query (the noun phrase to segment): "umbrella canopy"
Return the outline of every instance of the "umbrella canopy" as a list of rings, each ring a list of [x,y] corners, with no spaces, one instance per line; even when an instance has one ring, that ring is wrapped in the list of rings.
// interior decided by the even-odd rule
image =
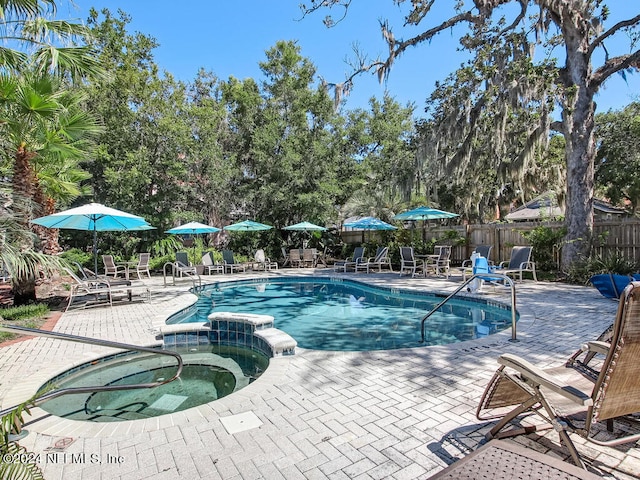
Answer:
[[[304,221],[296,224],[283,227],[283,230],[302,231],[326,231],[327,228],[320,226],[314,224],[306,221]]]
[[[31,223],[49,228],[68,229],[92,231],[93,234],[94,271],[97,271],[97,231],[127,231],[146,230],[155,228],[150,225],[141,217],[96,203],[91,203],[85,205],[32,220]]]
[[[352,222],[349,222],[344,224],[345,227],[363,230],[396,230],[396,227],[385,222],[377,218],[373,217],[364,217],[360,219]]]
[[[438,219],[453,218],[459,216],[458,214],[448,212],[432,208],[426,206],[422,206],[399,214],[394,217],[394,219],[399,220],[425,220]]]
[[[273,228],[272,226],[248,220],[247,220],[223,227],[224,230],[229,231],[242,231],[247,232],[268,230]]]
[[[424,206],[422,206],[399,214],[394,217],[394,219],[401,220],[417,220],[426,221],[434,219],[442,219],[458,217],[460,215]],[[423,240],[426,240],[426,231],[423,224]]]
[[[220,231],[220,229],[216,227],[207,225],[197,222],[190,222],[183,225],[178,226],[166,231],[165,233],[183,235],[191,235],[202,234],[215,233]]]
[[[190,222],[173,228],[164,232],[167,233],[177,235],[194,235],[214,233],[221,231],[219,228],[213,226],[207,225],[197,222]],[[196,255],[196,246],[194,241],[193,248],[193,262],[194,266],[197,262]]]

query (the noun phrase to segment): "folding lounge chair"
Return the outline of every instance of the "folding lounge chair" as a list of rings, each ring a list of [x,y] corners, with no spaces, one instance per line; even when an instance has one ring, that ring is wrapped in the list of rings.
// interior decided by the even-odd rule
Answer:
[[[230,250],[223,250],[222,252],[224,265],[225,267],[225,271],[228,271],[230,273],[238,272],[239,271],[246,272],[246,265],[241,263],[236,262],[234,256],[233,252]]]
[[[356,272],[359,270],[366,270],[366,273],[369,273],[371,268],[378,268],[378,272],[382,272],[382,267],[385,265],[389,267],[390,271],[393,271],[390,259],[388,256],[388,247],[378,247],[375,257],[370,257],[363,263],[356,265]]]
[[[346,272],[350,269],[356,270],[358,264],[364,263],[364,251],[365,251],[364,247],[356,247],[353,254],[352,258],[347,260],[337,260],[334,264],[334,270],[343,270],[341,271]]]
[[[531,260],[532,252],[532,247],[528,246],[514,246],[511,252],[511,256],[509,262],[505,261],[500,264],[496,273],[499,273],[509,275],[517,274],[519,277],[519,281],[522,282],[523,272],[531,272],[535,281],[537,282],[537,278],[535,268],[535,263]]]
[[[613,446],[640,440],[638,418],[631,415],[640,411],[640,282],[633,282],[623,291],[611,335],[600,336],[610,341],[589,341],[583,348],[587,361],[576,361],[579,355],[575,355],[563,366],[545,370],[539,369],[523,359],[511,354],[504,354],[497,360],[501,365],[490,381],[481,399],[476,415],[480,420],[502,418],[487,434],[487,439],[536,431],[537,426],[529,426],[500,433],[511,421],[524,414],[537,414],[558,431],[561,442],[569,451],[575,464],[585,467],[569,434],[578,434],[589,442],[605,446]],[[605,422],[614,438],[610,440],[596,438],[598,422]],[[588,362],[595,354],[604,354],[604,359],[597,369],[589,367]],[[623,429],[613,432],[614,419],[624,425]],[[576,419],[582,423],[576,427]],[[511,410],[504,414],[505,407]]]
[[[94,297],[94,301],[88,301],[83,304],[83,307],[94,305],[107,302],[111,306],[113,305],[111,285],[105,277],[97,277],[94,279],[90,279],[84,280],[79,277],[69,268],[65,268],[65,272],[75,281],[71,286],[69,296],[69,300],[65,311],[71,307],[73,300],[79,296],[89,295]],[[104,300],[100,299],[104,296]]]

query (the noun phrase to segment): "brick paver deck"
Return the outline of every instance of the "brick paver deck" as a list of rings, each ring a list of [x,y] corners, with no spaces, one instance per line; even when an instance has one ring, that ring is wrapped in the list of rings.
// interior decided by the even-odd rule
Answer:
[[[452,345],[388,351],[356,352],[332,352],[298,349],[296,356],[276,359],[259,379],[238,393],[201,407],[148,420],[105,424],[91,424],[50,417],[27,426],[30,433],[21,443],[39,456],[47,479],[228,479],[403,479],[426,478],[477,448],[490,425],[475,418],[476,405],[496,365],[498,353],[513,352],[543,366],[560,364],[585,340],[594,338],[612,322],[617,304],[600,296],[594,288],[527,281],[517,287],[518,307],[526,319],[519,327],[517,344],[509,341],[510,332]],[[55,331],[143,345],[154,344],[157,329],[168,315],[189,305],[194,299],[187,291],[191,283],[185,279],[176,286],[164,287],[162,278],[153,278],[153,301],[65,312],[56,325]],[[44,338],[34,338],[0,348],[0,400],[6,408],[55,373],[111,350]],[[627,479],[640,474],[640,450],[636,447],[598,448],[576,441],[594,471],[610,478]],[[409,279],[394,273],[376,274],[344,274],[349,278],[405,288],[452,291],[460,279]],[[553,430],[544,436],[531,435],[513,440],[539,451],[565,457]],[[220,419],[249,411],[262,423],[259,427],[229,435]],[[66,437],[74,441],[57,455],[46,455],[48,449]],[[482,294],[508,302],[508,293],[488,289]],[[287,270],[257,275],[284,275]],[[236,274],[224,278],[248,277],[252,274]],[[319,269],[318,274],[343,275]],[[288,270],[300,275],[304,270]],[[204,278],[219,280],[220,276]]]

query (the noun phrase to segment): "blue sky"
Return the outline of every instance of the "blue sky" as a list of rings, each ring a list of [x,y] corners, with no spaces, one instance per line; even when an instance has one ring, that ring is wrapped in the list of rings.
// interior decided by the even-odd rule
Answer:
[[[265,60],[265,52],[279,40],[295,40],[301,48],[301,53],[316,65],[318,74],[330,82],[341,82],[352,69],[344,60],[352,56],[354,43],[371,58],[385,55],[386,46],[380,35],[379,19],[388,19],[398,37],[406,38],[418,32],[402,28],[406,4],[399,8],[390,0],[355,0],[346,18],[334,28],[328,29],[321,22],[326,12],[319,12],[302,20],[299,6],[300,0],[246,0],[239,2],[212,0],[187,0],[180,2],[161,0],[73,0],[76,7],[64,5],[58,8],[61,17],[85,20],[91,6],[100,10],[105,7],[115,13],[120,8],[133,17],[129,29],[154,37],[161,46],[154,51],[157,64],[180,80],[192,81],[201,67],[225,80],[229,77],[262,79],[258,63]],[[410,50],[397,59],[386,84],[381,85],[374,75],[364,74],[356,79],[355,87],[347,101],[347,108],[367,107],[370,96],[381,98],[386,89],[401,105],[412,101],[416,106],[416,116],[422,116],[426,99],[438,80],[443,80],[464,61],[464,56],[456,50],[461,28],[438,35],[432,42]],[[627,77],[627,82],[617,75],[610,79],[596,99],[599,111],[621,108],[640,96],[640,72]],[[609,0],[608,4],[612,12],[610,23],[637,14],[637,0]],[[627,53],[613,45],[609,45],[611,55]],[[442,6],[456,3],[451,0],[439,1]],[[434,11],[441,19],[449,11]],[[341,11],[333,9],[334,16],[339,16]]]

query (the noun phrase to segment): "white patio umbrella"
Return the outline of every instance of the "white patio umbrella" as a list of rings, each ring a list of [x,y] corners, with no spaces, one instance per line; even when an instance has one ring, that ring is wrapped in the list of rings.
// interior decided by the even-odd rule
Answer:
[[[141,217],[96,203],[91,203],[85,205],[32,220],[31,223],[43,226],[48,228],[69,229],[89,231],[93,232],[94,270],[97,274],[97,231],[137,231],[156,228],[150,225]]]

